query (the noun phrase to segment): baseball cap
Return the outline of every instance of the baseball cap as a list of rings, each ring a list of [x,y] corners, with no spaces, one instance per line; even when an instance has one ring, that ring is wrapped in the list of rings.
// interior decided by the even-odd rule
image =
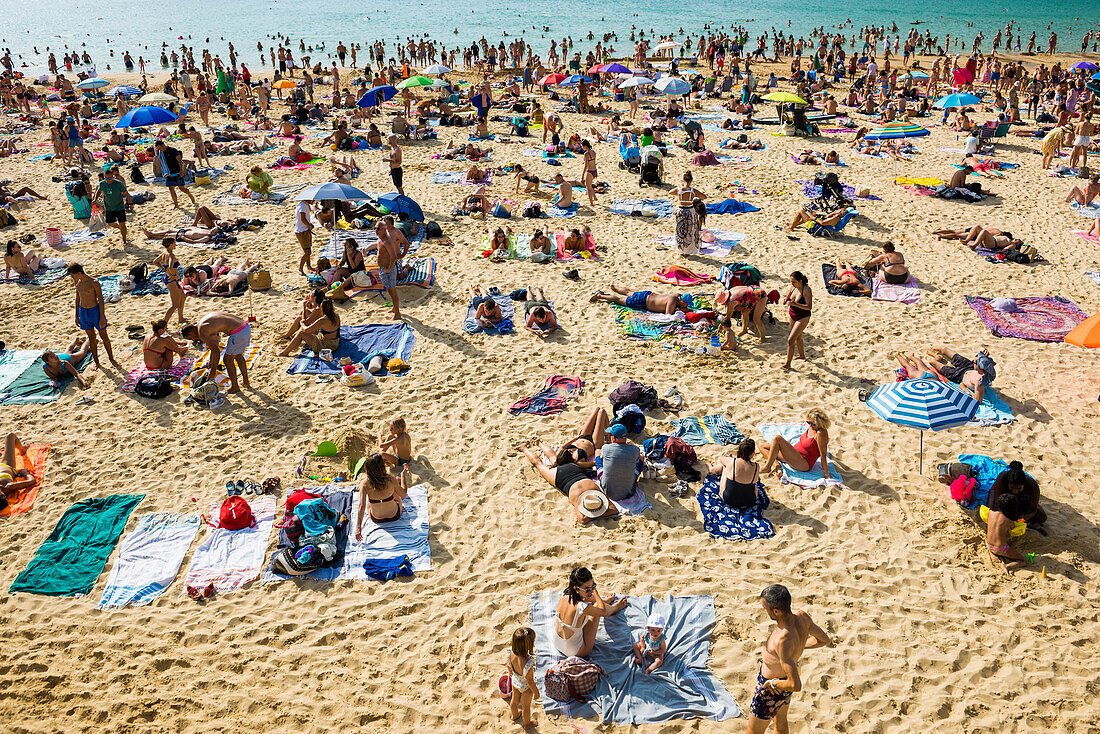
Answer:
[[[614,423],[605,428],[605,433],[606,433],[617,438],[622,438],[627,436],[627,430],[624,424],[618,423]]]

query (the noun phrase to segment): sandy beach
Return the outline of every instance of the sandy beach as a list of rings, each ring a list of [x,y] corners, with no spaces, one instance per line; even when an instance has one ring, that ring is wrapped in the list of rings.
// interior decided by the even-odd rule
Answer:
[[[115,551],[91,593],[76,598],[0,593],[0,720],[5,731],[519,731],[494,693],[514,628],[527,624],[531,593],[563,589],[571,567],[588,565],[606,590],[635,595],[713,595],[717,611],[708,665],[746,712],[770,621],[759,608],[760,589],[781,582],[836,642],[835,648],[807,652],[789,719],[795,732],[1098,732],[1099,509],[1088,504],[1095,493],[1099,354],[1065,344],[994,337],[963,296],[1064,296],[1090,315],[1100,309],[1100,287],[1084,273],[1100,270],[1100,247],[1072,232],[1092,224],[1061,201],[1079,179],[1051,177],[1040,169],[1039,139],[997,138],[995,157],[1019,167],[980,181],[1000,196],[973,205],[919,196],[891,182],[895,162],[854,156],[848,132],[806,141],[765,126],[746,134],[768,145],[744,166],[700,167],[679,147],[665,161],[665,180],[676,185],[686,169],[713,202],[722,183],[741,181],[758,213],[708,216],[707,227],[745,235],[725,262],[751,262],[782,293],[791,270],[806,272],[816,300],[803,360],[784,373],[786,317],[781,306],[763,344],[750,334],[735,352],[706,357],[620,337],[610,307],[587,298],[614,282],[636,290],[676,291],[651,279],[657,268],[677,263],[714,275],[723,260],[681,257],[655,240],[673,233],[674,219],[618,216],[607,211],[612,198],[668,198],[621,168],[617,143],[596,143],[599,174],[611,189],[573,219],[539,221],[552,227],[587,225],[604,252],[578,265],[580,281],[565,279],[562,265],[481,258],[485,222],[449,216],[468,187],[430,182],[433,171],[464,171],[463,163],[429,158],[474,128],[439,128],[439,140],[404,143],[405,189],[452,241],[426,240],[415,255],[436,259],[432,288],[401,288],[401,310],[417,338],[409,373],[358,389],[288,373],[277,335],[298,312],[308,284],[298,275],[292,204],[233,207],[211,203],[217,194],[240,185],[250,165],[268,165],[287,148],[211,160],[234,169],[192,193],[219,214],[261,218],[268,224],[217,253],[179,246],[183,265],[216,255],[260,261],[271,272],[273,289],[255,293],[252,342],[264,348],[249,374],[252,387],[212,412],[171,398],[151,402],[119,389],[142,352],[123,327],[162,318],[169,297],[124,295],[106,311],[121,370],[89,368],[87,392],[72,384],[55,403],[8,407],[4,426],[28,443],[53,445],[34,509],[0,521],[6,552],[0,555],[0,585],[6,590],[72,502],[113,494],[145,494],[125,529],[146,512],[198,514],[225,496],[225,480],[282,476],[284,490],[313,483],[294,476],[300,460],[323,440],[369,448],[384,421],[403,416],[413,437],[412,482],[428,485],[432,568],[410,580],[254,583],[199,604],[185,597],[181,578],[149,606],[96,609]],[[562,443],[627,378],[683,393],[680,413],[652,412],[647,434],[667,431],[669,419],[721,413],[758,442],[762,422],[802,422],[808,409],[822,407],[833,420],[831,452],[844,485],[805,489],[767,477],[775,538],[734,544],[707,535],[695,496],[670,497],[667,482],[642,480],[652,510],[580,528],[570,507],[512,447],[528,439]],[[969,356],[985,346],[997,361],[996,391],[1017,416],[1012,424],[925,432],[921,474],[918,431],[884,422],[857,399],[857,392],[894,380],[893,351],[923,351],[941,343]],[[21,135],[28,152],[0,160],[0,177],[49,195],[50,200],[22,206],[3,240],[35,234],[36,249],[83,265],[92,277],[123,273],[161,251],[137,229],[176,227],[192,208],[174,210],[163,186],[129,185],[158,195],[129,218],[135,242],[123,247],[117,232],[55,252],[44,245],[45,227],[79,230],[52,162],[27,160],[49,150],[46,130]],[[984,526],[968,518],[934,479],[934,467],[962,453],[1021,460],[1041,485],[1049,537],[1029,532],[1017,545],[1036,565],[1010,575],[986,560]],[[0,336],[11,349],[63,349],[75,336],[72,284],[65,279],[44,287],[0,284]],[[462,329],[468,284],[511,290],[536,284],[554,301],[562,332],[550,337],[469,335]],[[859,262],[887,239],[895,241],[920,284],[920,303],[909,305],[827,295],[820,265],[838,258]],[[798,183],[825,169],[875,195],[837,238],[778,232],[806,200]],[[1036,246],[1048,262],[1032,265],[986,262],[958,242],[935,240],[931,229],[997,226]],[[920,153],[895,165],[898,176],[950,178],[964,141],[935,115],[918,120],[932,135],[913,141]],[[540,732],[741,732],[746,720],[678,720],[635,727],[545,716],[536,705]],[[581,377],[585,389],[557,416],[510,415],[507,408],[555,374]],[[520,152],[538,138],[493,144],[492,166],[522,163],[538,176],[581,177],[580,156],[555,169]],[[345,325],[390,323],[382,298],[359,297],[336,307]],[[392,191],[380,150],[354,152],[364,191]],[[217,308],[247,316],[249,298],[187,300],[189,321]],[[270,172],[278,185],[328,181],[326,165]],[[794,165],[792,152],[840,150],[844,169]],[[598,115],[568,114],[565,130],[584,134]],[[488,194],[515,199],[513,177],[500,174]],[[703,445],[699,459],[713,461],[733,447]],[[784,65],[753,66],[760,80]],[[530,221],[512,218],[513,230],[530,232]],[[711,149],[725,135],[706,131]],[[713,112],[707,99],[689,111]]]

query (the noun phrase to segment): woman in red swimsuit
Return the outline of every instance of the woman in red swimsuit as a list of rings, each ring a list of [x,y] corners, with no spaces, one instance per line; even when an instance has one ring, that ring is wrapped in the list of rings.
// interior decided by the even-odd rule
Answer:
[[[794,271],[790,277],[790,288],[784,300],[789,308],[790,330],[787,342],[787,350],[786,361],[781,369],[790,370],[796,348],[800,359],[805,359],[803,333],[811,316],[812,306],[812,293],[806,276],[799,271]]]
[[[808,427],[796,444],[792,444],[781,436],[776,436],[770,443],[766,442],[761,443],[760,450],[766,461],[760,473],[767,474],[774,470],[776,462],[780,461],[797,471],[804,472],[811,470],[820,459],[823,477],[829,479],[828,453],[829,429],[831,422],[822,409],[814,408],[807,413],[806,420]]]

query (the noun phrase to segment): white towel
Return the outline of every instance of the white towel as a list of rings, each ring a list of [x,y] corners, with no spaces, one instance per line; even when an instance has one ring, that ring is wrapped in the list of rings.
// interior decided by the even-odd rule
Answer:
[[[121,542],[117,559],[112,569],[101,599],[98,604],[99,608],[121,607],[127,605],[147,605],[162,594],[174,580],[185,556],[199,530],[200,520],[198,516],[188,517],[162,513],[140,515],[136,528]]]
[[[267,541],[274,523],[275,497],[264,495],[248,500],[256,520],[256,526],[234,531],[211,527],[206,538],[195,551],[185,579],[184,594],[187,587],[203,588],[212,583],[218,593],[235,590],[258,578],[264,564]],[[211,507],[209,517],[216,523],[221,505],[220,501]]]

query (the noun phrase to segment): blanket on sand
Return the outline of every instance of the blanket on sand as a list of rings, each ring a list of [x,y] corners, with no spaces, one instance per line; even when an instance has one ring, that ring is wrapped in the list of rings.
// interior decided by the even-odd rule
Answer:
[[[188,517],[161,513],[140,515],[137,525],[122,541],[117,558],[97,607],[104,608],[147,605],[166,591],[176,577],[187,552],[198,533],[201,519],[197,516]]]
[[[405,323],[390,324],[372,324],[340,327],[340,345],[333,353],[332,361],[322,360],[306,347],[287,369],[287,374],[322,374],[341,375],[340,360],[346,356],[353,363],[367,364],[375,356],[383,356],[383,362],[396,356],[408,363],[416,340],[415,332]],[[393,374],[384,369],[379,376]],[[406,374],[407,370],[397,374]]]
[[[1070,300],[1061,296],[1027,297],[1014,298],[1019,310],[1014,312],[999,311],[992,306],[993,299],[965,295],[966,302],[995,336],[1050,342],[1061,342],[1069,332],[1086,318],[1086,314]]]
[[[779,462],[782,472],[781,481],[809,488],[828,485],[838,485],[843,484],[843,479],[833,462],[831,454],[829,455],[830,475],[828,479],[824,477],[820,461],[816,462],[810,470],[805,472],[795,470],[783,463]],[[764,423],[757,426],[765,441],[771,441],[779,434],[792,444],[796,444],[805,430],[805,423],[791,424]]]
[[[9,517],[30,510],[33,506],[44,477],[45,467],[52,444],[45,445],[27,445],[25,453],[17,453],[15,460],[15,470],[26,469],[35,480],[35,484],[8,496],[8,506],[0,511],[0,517]]]
[[[703,516],[704,529],[711,535],[717,538],[729,540],[750,540],[771,538],[776,534],[773,524],[763,517],[763,512],[771,505],[762,482],[757,482],[757,500],[751,507],[736,509],[725,504],[721,498],[719,474],[709,474],[696,496]]]

